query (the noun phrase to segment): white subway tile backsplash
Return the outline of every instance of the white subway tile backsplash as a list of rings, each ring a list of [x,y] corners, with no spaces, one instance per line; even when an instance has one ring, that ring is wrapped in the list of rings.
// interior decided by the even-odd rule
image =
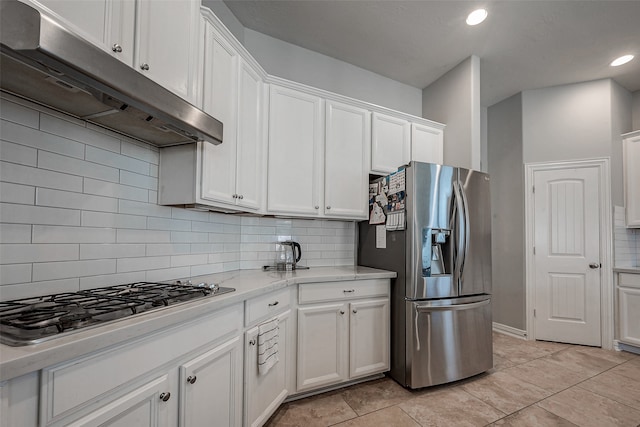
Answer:
[[[10,264],[8,265],[0,265],[0,284],[4,285],[11,284],[31,282],[32,264]]]
[[[120,170],[120,183],[126,185],[135,187],[144,188],[150,190],[157,190],[158,184],[158,179],[147,175],[143,175],[138,173],[131,172],[124,170]]]
[[[141,202],[148,202],[148,190],[119,184],[115,183],[91,179],[92,178],[84,178],[84,189],[82,190],[84,193],[116,198]]]
[[[635,267],[640,266],[640,230],[626,227],[625,218],[625,210],[623,206],[615,206],[614,213],[614,255],[615,265],[619,267]]]
[[[82,260],[93,259],[116,258],[144,257],[146,254],[146,244],[110,244],[100,243],[98,244],[80,244],[80,259]]]
[[[46,170],[5,162],[0,162],[0,181],[49,188],[80,192],[82,191],[82,178],[77,176]]]
[[[91,146],[86,146],[85,159],[92,162],[99,163],[119,169],[122,169],[130,171],[137,172],[148,170],[149,166],[148,162],[141,161],[137,159],[119,154],[120,145],[120,141],[118,141],[117,150],[119,152],[114,152]]]
[[[38,158],[38,167],[44,169],[57,171],[79,176],[114,182],[118,182],[119,176],[119,170],[111,167],[105,166],[90,162],[56,154],[40,151]]]
[[[157,205],[159,149],[102,128],[24,101],[15,101],[2,95],[2,107],[9,105],[2,113],[2,146],[0,176],[0,300],[106,286],[145,280],[163,281],[246,268],[257,269],[274,261],[278,241],[293,239],[301,243],[303,252],[302,265],[352,265],[355,246],[355,226],[353,222],[242,216],[192,210]],[[9,130],[5,139],[5,125]]]
[[[117,260],[117,271],[118,273],[134,271],[141,271],[161,269],[171,267],[170,262],[170,256],[161,256],[155,257],[145,256],[147,257],[133,258],[125,258]]]
[[[32,128],[3,120],[0,123],[2,131],[2,139],[11,142],[50,152],[58,153],[63,155],[81,159],[84,157],[84,144],[79,143],[68,139],[42,132]]]
[[[33,205],[35,202],[35,187],[9,183],[0,182],[0,194],[2,197],[2,202],[9,203],[26,204]]]
[[[92,211],[111,212],[117,212],[118,208],[117,199],[112,198],[73,192],[42,188],[38,188],[36,192],[36,204],[40,206],[60,207]]]
[[[79,257],[79,246],[76,244],[0,244],[0,264],[11,264],[54,261],[77,260]]]
[[[106,212],[83,211],[81,214],[81,225],[84,227],[107,227],[127,229],[146,229],[147,218],[142,216],[122,214],[117,214]]]
[[[22,224],[8,224],[0,223],[0,243],[31,243],[31,235],[32,225]]]
[[[33,263],[33,281],[39,281],[73,278],[112,273],[116,273],[116,259],[102,259],[100,260],[90,260],[68,261],[37,263]]]
[[[32,239],[33,243],[115,243],[116,235],[116,230],[111,228],[72,227],[62,226],[51,226],[33,225],[33,235]]]
[[[80,225],[80,211],[76,210],[26,205],[6,203],[0,203],[0,218],[6,223],[38,224],[45,225]]]
[[[39,112],[32,109],[11,101],[4,98],[0,98],[0,117],[6,120],[36,129],[39,127]]]
[[[105,149],[118,152],[120,151],[120,139],[96,131],[92,129],[87,129],[85,121],[81,125],[70,123],[69,121],[47,114],[41,114],[40,121],[40,130],[52,134],[68,139],[80,142],[84,144],[92,145],[96,145]]]
[[[30,166],[36,166],[37,162],[37,150],[26,146],[4,141],[0,141],[0,160]]]
[[[171,242],[171,232],[167,231],[149,230],[117,229],[117,235],[116,239],[117,243],[167,243]]]

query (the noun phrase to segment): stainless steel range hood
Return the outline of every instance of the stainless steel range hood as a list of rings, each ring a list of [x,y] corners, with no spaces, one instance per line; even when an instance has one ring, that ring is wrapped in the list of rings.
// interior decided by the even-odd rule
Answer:
[[[222,123],[97,47],[77,36],[29,5],[13,0],[0,0],[0,39],[1,45],[0,72],[0,86],[2,90],[40,103],[89,121],[159,146],[175,145],[204,140],[217,144],[222,142]]]

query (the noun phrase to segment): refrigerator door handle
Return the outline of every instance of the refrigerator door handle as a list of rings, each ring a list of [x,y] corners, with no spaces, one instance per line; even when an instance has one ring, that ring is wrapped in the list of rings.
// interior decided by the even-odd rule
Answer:
[[[462,261],[461,260],[459,273],[461,277],[464,272],[464,268],[466,261],[466,257],[469,250],[470,223],[469,218],[468,200],[467,199],[466,192],[461,184],[459,184],[459,191],[461,196],[463,209],[463,213],[462,217],[464,221],[464,241]]]
[[[454,281],[457,288],[460,280],[465,253],[466,227],[465,215],[463,201],[459,182],[454,180],[453,185],[455,204],[455,211],[457,226],[457,238],[454,269]]]
[[[423,306],[419,305],[415,305],[416,315],[416,320],[418,313],[426,312],[439,311],[455,311],[473,309],[490,303],[490,298],[477,302],[464,304],[458,304],[438,306],[424,305]],[[416,332],[417,330],[417,319],[416,321]]]

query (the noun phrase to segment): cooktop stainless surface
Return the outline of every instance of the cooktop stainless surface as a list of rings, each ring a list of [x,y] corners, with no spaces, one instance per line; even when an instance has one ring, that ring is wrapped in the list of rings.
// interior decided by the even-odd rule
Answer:
[[[71,292],[0,302],[0,342],[12,346],[35,344],[79,330],[104,324],[111,321],[196,299],[220,295],[235,291],[235,288],[221,287],[215,284],[200,283],[195,285],[190,282],[178,282],[171,283],[139,282],[75,292]]]

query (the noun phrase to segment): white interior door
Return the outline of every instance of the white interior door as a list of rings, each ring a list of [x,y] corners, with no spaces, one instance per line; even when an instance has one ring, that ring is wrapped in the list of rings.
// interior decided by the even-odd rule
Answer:
[[[536,339],[596,346],[601,346],[601,310],[600,301],[601,289],[600,230],[601,224],[600,211],[601,195],[598,166],[562,169],[539,170],[534,173],[534,263],[535,277],[534,334]]]

